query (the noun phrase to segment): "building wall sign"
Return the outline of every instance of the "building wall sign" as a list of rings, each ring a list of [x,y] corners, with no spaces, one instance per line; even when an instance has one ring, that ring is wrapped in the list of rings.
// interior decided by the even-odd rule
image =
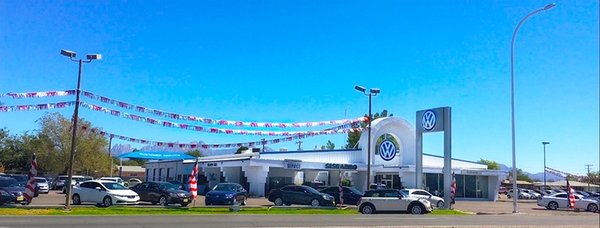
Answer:
[[[382,159],[386,161],[389,161],[395,158],[397,152],[396,147],[396,145],[390,140],[385,140],[380,144],[379,149],[379,154]]]
[[[207,163],[206,166],[209,167],[215,167],[219,165],[216,163]]]
[[[285,159],[283,163],[285,164],[283,165],[285,169],[290,169],[299,170],[301,169],[301,165],[302,161],[300,160],[295,160]]]
[[[325,169],[340,169],[355,170],[359,167],[358,166],[354,164],[342,164],[330,163],[326,163],[325,165]]]

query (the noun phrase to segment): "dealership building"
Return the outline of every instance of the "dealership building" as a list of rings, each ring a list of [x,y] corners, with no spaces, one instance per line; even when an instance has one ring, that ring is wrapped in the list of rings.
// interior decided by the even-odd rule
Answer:
[[[252,196],[265,196],[270,190],[290,184],[310,184],[330,186],[340,185],[340,181],[361,190],[367,190],[368,133],[366,128],[359,141],[359,149],[329,150],[277,151],[266,152],[257,151],[238,154],[230,154],[199,157],[199,167],[198,183],[200,193],[222,182],[233,182],[242,184]],[[444,157],[422,153],[422,158],[417,160],[415,128],[407,121],[397,117],[389,117],[373,120],[371,128],[371,183],[397,189],[418,187],[429,191],[443,193],[443,177]],[[451,167],[457,183],[456,198],[486,200],[496,200],[498,188],[507,175],[504,171],[488,170],[486,164],[458,159],[451,159]],[[146,164],[146,181],[163,181],[178,180],[185,183],[196,160],[153,161]],[[417,183],[417,161],[422,161],[422,183]]]

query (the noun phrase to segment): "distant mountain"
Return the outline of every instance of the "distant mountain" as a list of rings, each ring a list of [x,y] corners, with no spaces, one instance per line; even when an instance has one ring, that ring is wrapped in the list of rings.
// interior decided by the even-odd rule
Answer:
[[[543,172],[535,173],[534,174],[524,171],[525,174],[530,178],[535,181],[543,181],[544,177],[544,173]],[[551,173],[547,172],[546,174],[546,178],[547,182],[555,181],[564,180],[565,178],[561,176],[555,175]],[[512,167],[509,167],[503,164],[501,164],[499,163],[500,170],[510,172],[512,171]]]

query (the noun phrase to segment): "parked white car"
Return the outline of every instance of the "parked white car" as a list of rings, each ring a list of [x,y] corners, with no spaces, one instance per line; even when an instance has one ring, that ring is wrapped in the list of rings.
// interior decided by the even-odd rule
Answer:
[[[518,194],[518,199],[530,199],[533,197],[530,194],[523,191],[520,190],[522,189],[519,189]],[[514,197],[514,192],[512,189],[507,192],[507,196],[509,199],[513,197]]]
[[[565,209],[569,208],[568,203],[568,193],[557,193],[547,196],[543,196],[537,203],[538,206],[542,206],[550,210],[555,210],[561,208],[565,208]],[[591,199],[584,199],[583,196],[575,194],[575,208],[593,212],[599,212],[599,204],[597,200]]]
[[[434,205],[438,208],[443,208],[445,203],[443,198],[433,195],[427,191],[420,189],[404,189],[402,190],[401,190],[404,194],[410,196],[408,197],[413,197],[427,200],[432,204],[430,205]]]
[[[118,183],[126,187],[128,187],[128,183],[123,180],[122,178],[118,177],[102,177],[98,180],[105,181],[110,181]]]
[[[530,195],[530,199],[541,199],[542,195],[541,194],[529,189],[518,189],[521,191]]]
[[[92,181],[88,181],[81,183],[73,188],[72,200],[74,205],[80,204],[83,202],[89,202],[98,204],[103,206],[108,207],[114,204],[137,204],[140,198],[138,194],[135,192],[118,183],[111,181],[94,180]]]
[[[48,194],[50,189],[48,181],[45,178],[41,177],[35,177],[35,179],[37,187],[38,192],[41,193]]]
[[[428,200],[410,197],[399,190],[393,189],[386,189],[384,190],[372,190],[365,192],[365,195],[358,201],[359,212],[366,214],[372,214],[378,211],[405,211],[414,214],[422,214],[430,212],[433,210],[432,206]]]

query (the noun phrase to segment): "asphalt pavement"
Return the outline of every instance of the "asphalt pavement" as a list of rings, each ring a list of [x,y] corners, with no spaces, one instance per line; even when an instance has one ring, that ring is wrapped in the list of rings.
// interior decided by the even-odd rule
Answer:
[[[418,216],[399,214],[362,215],[232,215],[212,215],[150,216],[31,216],[0,216],[0,228],[59,227],[63,228],[72,227],[100,228],[109,227],[137,228],[142,227],[146,228],[161,227],[209,227],[213,228],[258,227],[587,227],[597,228],[599,223],[599,216],[591,214],[576,216],[526,215],[527,214],[479,216],[436,216],[428,215]]]

